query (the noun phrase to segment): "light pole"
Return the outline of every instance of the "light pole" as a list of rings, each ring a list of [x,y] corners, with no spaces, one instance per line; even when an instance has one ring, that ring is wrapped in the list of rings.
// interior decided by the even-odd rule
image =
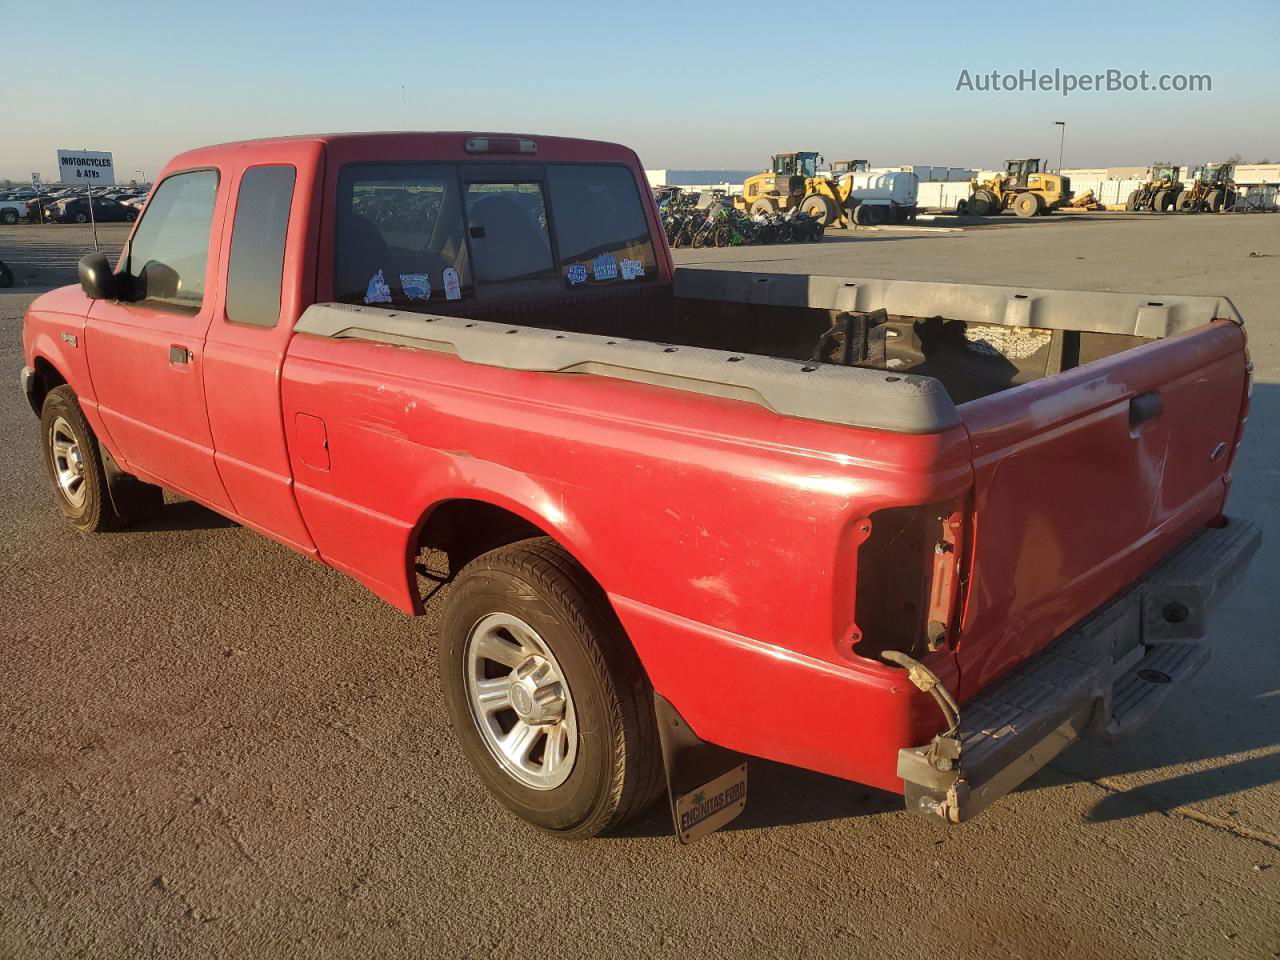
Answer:
[[[1065,140],[1065,131],[1066,123],[1063,121],[1056,121],[1053,123],[1061,128],[1060,135],[1059,164],[1058,162],[1057,172],[1060,174],[1062,170],[1063,158],[1063,151]]]

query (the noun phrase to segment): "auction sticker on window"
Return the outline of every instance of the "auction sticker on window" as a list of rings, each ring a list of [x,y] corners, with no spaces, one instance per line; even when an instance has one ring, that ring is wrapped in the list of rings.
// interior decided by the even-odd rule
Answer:
[[[745,809],[747,790],[747,765],[743,763],[734,767],[724,774],[697,789],[678,798],[676,802],[676,820],[678,825],[680,842],[687,844],[719,829],[733,820]]]

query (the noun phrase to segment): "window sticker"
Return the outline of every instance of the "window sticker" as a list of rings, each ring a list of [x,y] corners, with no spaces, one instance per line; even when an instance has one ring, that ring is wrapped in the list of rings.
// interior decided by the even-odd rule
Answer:
[[[389,286],[385,280],[383,270],[379,269],[369,281],[364,298],[365,304],[390,303],[392,299]]]
[[[614,256],[606,253],[598,256],[592,260],[592,270],[594,279],[598,281],[615,280],[618,276],[618,262]]]
[[[431,283],[428,275],[424,273],[413,273],[405,274],[401,273],[400,278],[401,286],[407,299],[411,301],[418,300],[429,300],[431,295]]]
[[[454,267],[447,267],[443,272],[443,286],[447,300],[457,300],[461,299],[461,293],[460,280],[458,272]]]
[[[569,285],[578,285],[586,283],[588,278],[587,265],[579,263],[570,265],[566,272],[566,278]]]
[[[621,262],[621,274],[624,281],[632,280],[644,276],[644,267],[642,261],[637,259],[623,259]]]

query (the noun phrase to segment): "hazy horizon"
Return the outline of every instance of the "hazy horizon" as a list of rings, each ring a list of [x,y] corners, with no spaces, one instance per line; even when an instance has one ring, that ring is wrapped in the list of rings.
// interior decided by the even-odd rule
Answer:
[[[1280,124],[1275,123],[1278,73],[1272,43],[1280,27],[1280,5],[1260,0],[1234,4],[1216,39],[1201,25],[1192,44],[1179,44],[1180,23],[1201,24],[1203,5],[1170,3],[1161,29],[1111,4],[1074,4],[1068,21],[1053,17],[1003,28],[990,18],[939,7],[880,22],[864,16],[833,31],[821,55],[799,37],[823,23],[797,14],[795,30],[777,29],[787,9],[765,4],[651,3],[633,13],[622,7],[587,13],[579,5],[540,11],[531,23],[526,5],[490,3],[479,21],[465,7],[428,10],[399,2],[362,21],[357,10],[330,2],[259,7],[238,0],[221,5],[216,19],[197,7],[148,16],[113,15],[105,22],[97,5],[63,3],[70,39],[84,24],[95,41],[87,53],[65,44],[54,61],[39,43],[19,43],[8,54],[0,177],[28,182],[32,171],[55,180],[57,148],[108,150],[114,154],[117,180],[154,176],[173,154],[204,144],[285,134],[388,129],[472,129],[592,137],[630,144],[650,169],[758,169],[778,150],[816,149],[830,158],[864,158],[877,166],[909,163],[990,168],[1013,156],[1039,156],[1057,166],[1060,121],[1066,121],[1065,167],[1143,166],[1159,160],[1194,164],[1231,157],[1280,162]],[[1202,92],[985,92],[956,88],[960,78],[1056,69],[1076,74],[1208,75],[1213,89]],[[82,77],[101,78],[87,90]]]

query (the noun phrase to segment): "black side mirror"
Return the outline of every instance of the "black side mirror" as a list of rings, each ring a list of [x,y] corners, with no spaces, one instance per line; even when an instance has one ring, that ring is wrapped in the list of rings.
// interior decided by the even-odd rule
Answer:
[[[88,297],[95,300],[115,300],[121,298],[123,285],[120,278],[113,272],[106,255],[96,251],[81,258],[78,264],[78,277],[83,290]]]

